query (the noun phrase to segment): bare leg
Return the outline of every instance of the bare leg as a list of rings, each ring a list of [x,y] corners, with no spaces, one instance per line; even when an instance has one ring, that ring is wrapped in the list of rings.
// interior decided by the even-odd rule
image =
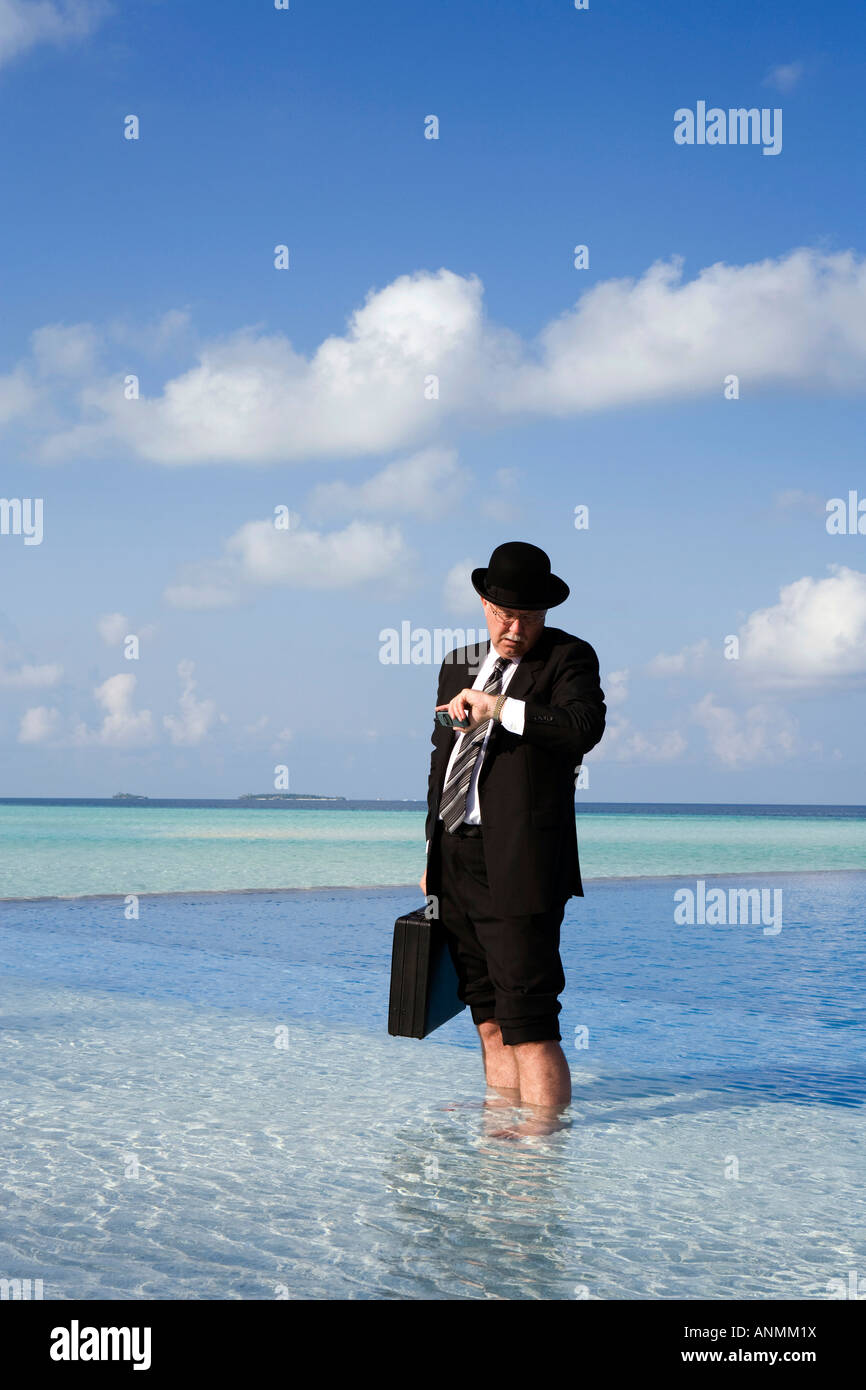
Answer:
[[[513,1099],[517,1100],[519,1092],[519,1082],[518,1061],[514,1054],[515,1048],[503,1045],[499,1024],[494,1020],[489,1020],[477,1025],[480,1039],[486,1078],[488,1085],[502,1091],[514,1092]]]
[[[521,1103],[548,1108],[566,1105],[571,1101],[571,1076],[566,1059],[558,1040],[514,1044],[504,1051],[516,1053]]]

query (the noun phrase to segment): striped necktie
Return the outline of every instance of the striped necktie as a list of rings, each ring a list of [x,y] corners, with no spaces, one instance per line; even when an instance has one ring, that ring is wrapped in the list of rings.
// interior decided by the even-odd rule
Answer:
[[[470,734],[464,733],[462,747],[454,762],[450,775],[443,789],[440,807],[442,818],[447,832],[453,834],[463,821],[466,809],[467,797],[475,766],[491,721],[487,718]],[[486,693],[499,694],[503,672],[510,663],[507,658],[497,657],[495,664],[483,687]]]

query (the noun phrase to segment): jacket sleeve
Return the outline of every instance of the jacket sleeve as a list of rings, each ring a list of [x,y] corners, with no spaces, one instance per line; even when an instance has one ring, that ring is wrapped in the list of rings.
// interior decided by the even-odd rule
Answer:
[[[428,811],[425,826],[425,830],[428,850],[436,815],[438,808],[433,806],[433,794],[436,777],[436,771],[437,757],[440,753],[442,728],[434,719],[433,732],[431,737],[432,748],[428,778],[428,791],[427,795]],[[444,662],[439,673],[436,702],[437,706],[444,703],[443,694],[443,682],[445,667]]]
[[[555,675],[549,704],[525,701],[523,739],[536,746],[565,753],[580,759],[600,741],[605,728],[606,708],[600,682],[598,658],[594,650],[586,641],[567,646]]]

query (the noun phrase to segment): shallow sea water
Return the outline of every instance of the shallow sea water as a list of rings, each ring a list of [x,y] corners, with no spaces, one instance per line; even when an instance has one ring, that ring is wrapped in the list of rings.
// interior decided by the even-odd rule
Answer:
[[[835,1281],[866,1270],[863,957],[861,944],[865,875],[785,875],[785,924],[776,937],[756,927],[674,927],[669,882],[605,883],[569,905],[562,944],[568,982],[561,1025],[575,1085],[569,1127],[553,1135],[503,1139],[496,1133],[519,1117],[487,1104],[474,1030],[465,1012],[427,1041],[389,1038],[385,1022],[391,925],[412,902],[405,889],[142,898],[140,920],[126,922],[118,899],[0,905],[3,1211],[0,1217],[0,1276],[43,1279],[45,1298],[401,1299],[829,1298]],[[588,1027],[588,1048],[575,1046],[578,1027]]]

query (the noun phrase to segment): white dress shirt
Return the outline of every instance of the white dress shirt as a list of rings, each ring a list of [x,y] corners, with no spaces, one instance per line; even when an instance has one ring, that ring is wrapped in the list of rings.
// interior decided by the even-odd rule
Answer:
[[[467,794],[466,810],[463,818],[465,823],[480,825],[481,819],[477,790],[478,780],[494,723],[491,719],[486,731],[480,752],[476,760]],[[524,730],[525,702],[511,697],[503,702],[500,719],[503,726],[514,734],[522,735]],[[471,688],[482,690],[492,672],[499,655],[492,644]],[[454,731],[459,734],[454,743],[446,770],[443,786],[447,784],[455,760],[462,746],[465,731]],[[521,658],[510,659],[502,674],[500,693],[504,693],[515,672]]]

